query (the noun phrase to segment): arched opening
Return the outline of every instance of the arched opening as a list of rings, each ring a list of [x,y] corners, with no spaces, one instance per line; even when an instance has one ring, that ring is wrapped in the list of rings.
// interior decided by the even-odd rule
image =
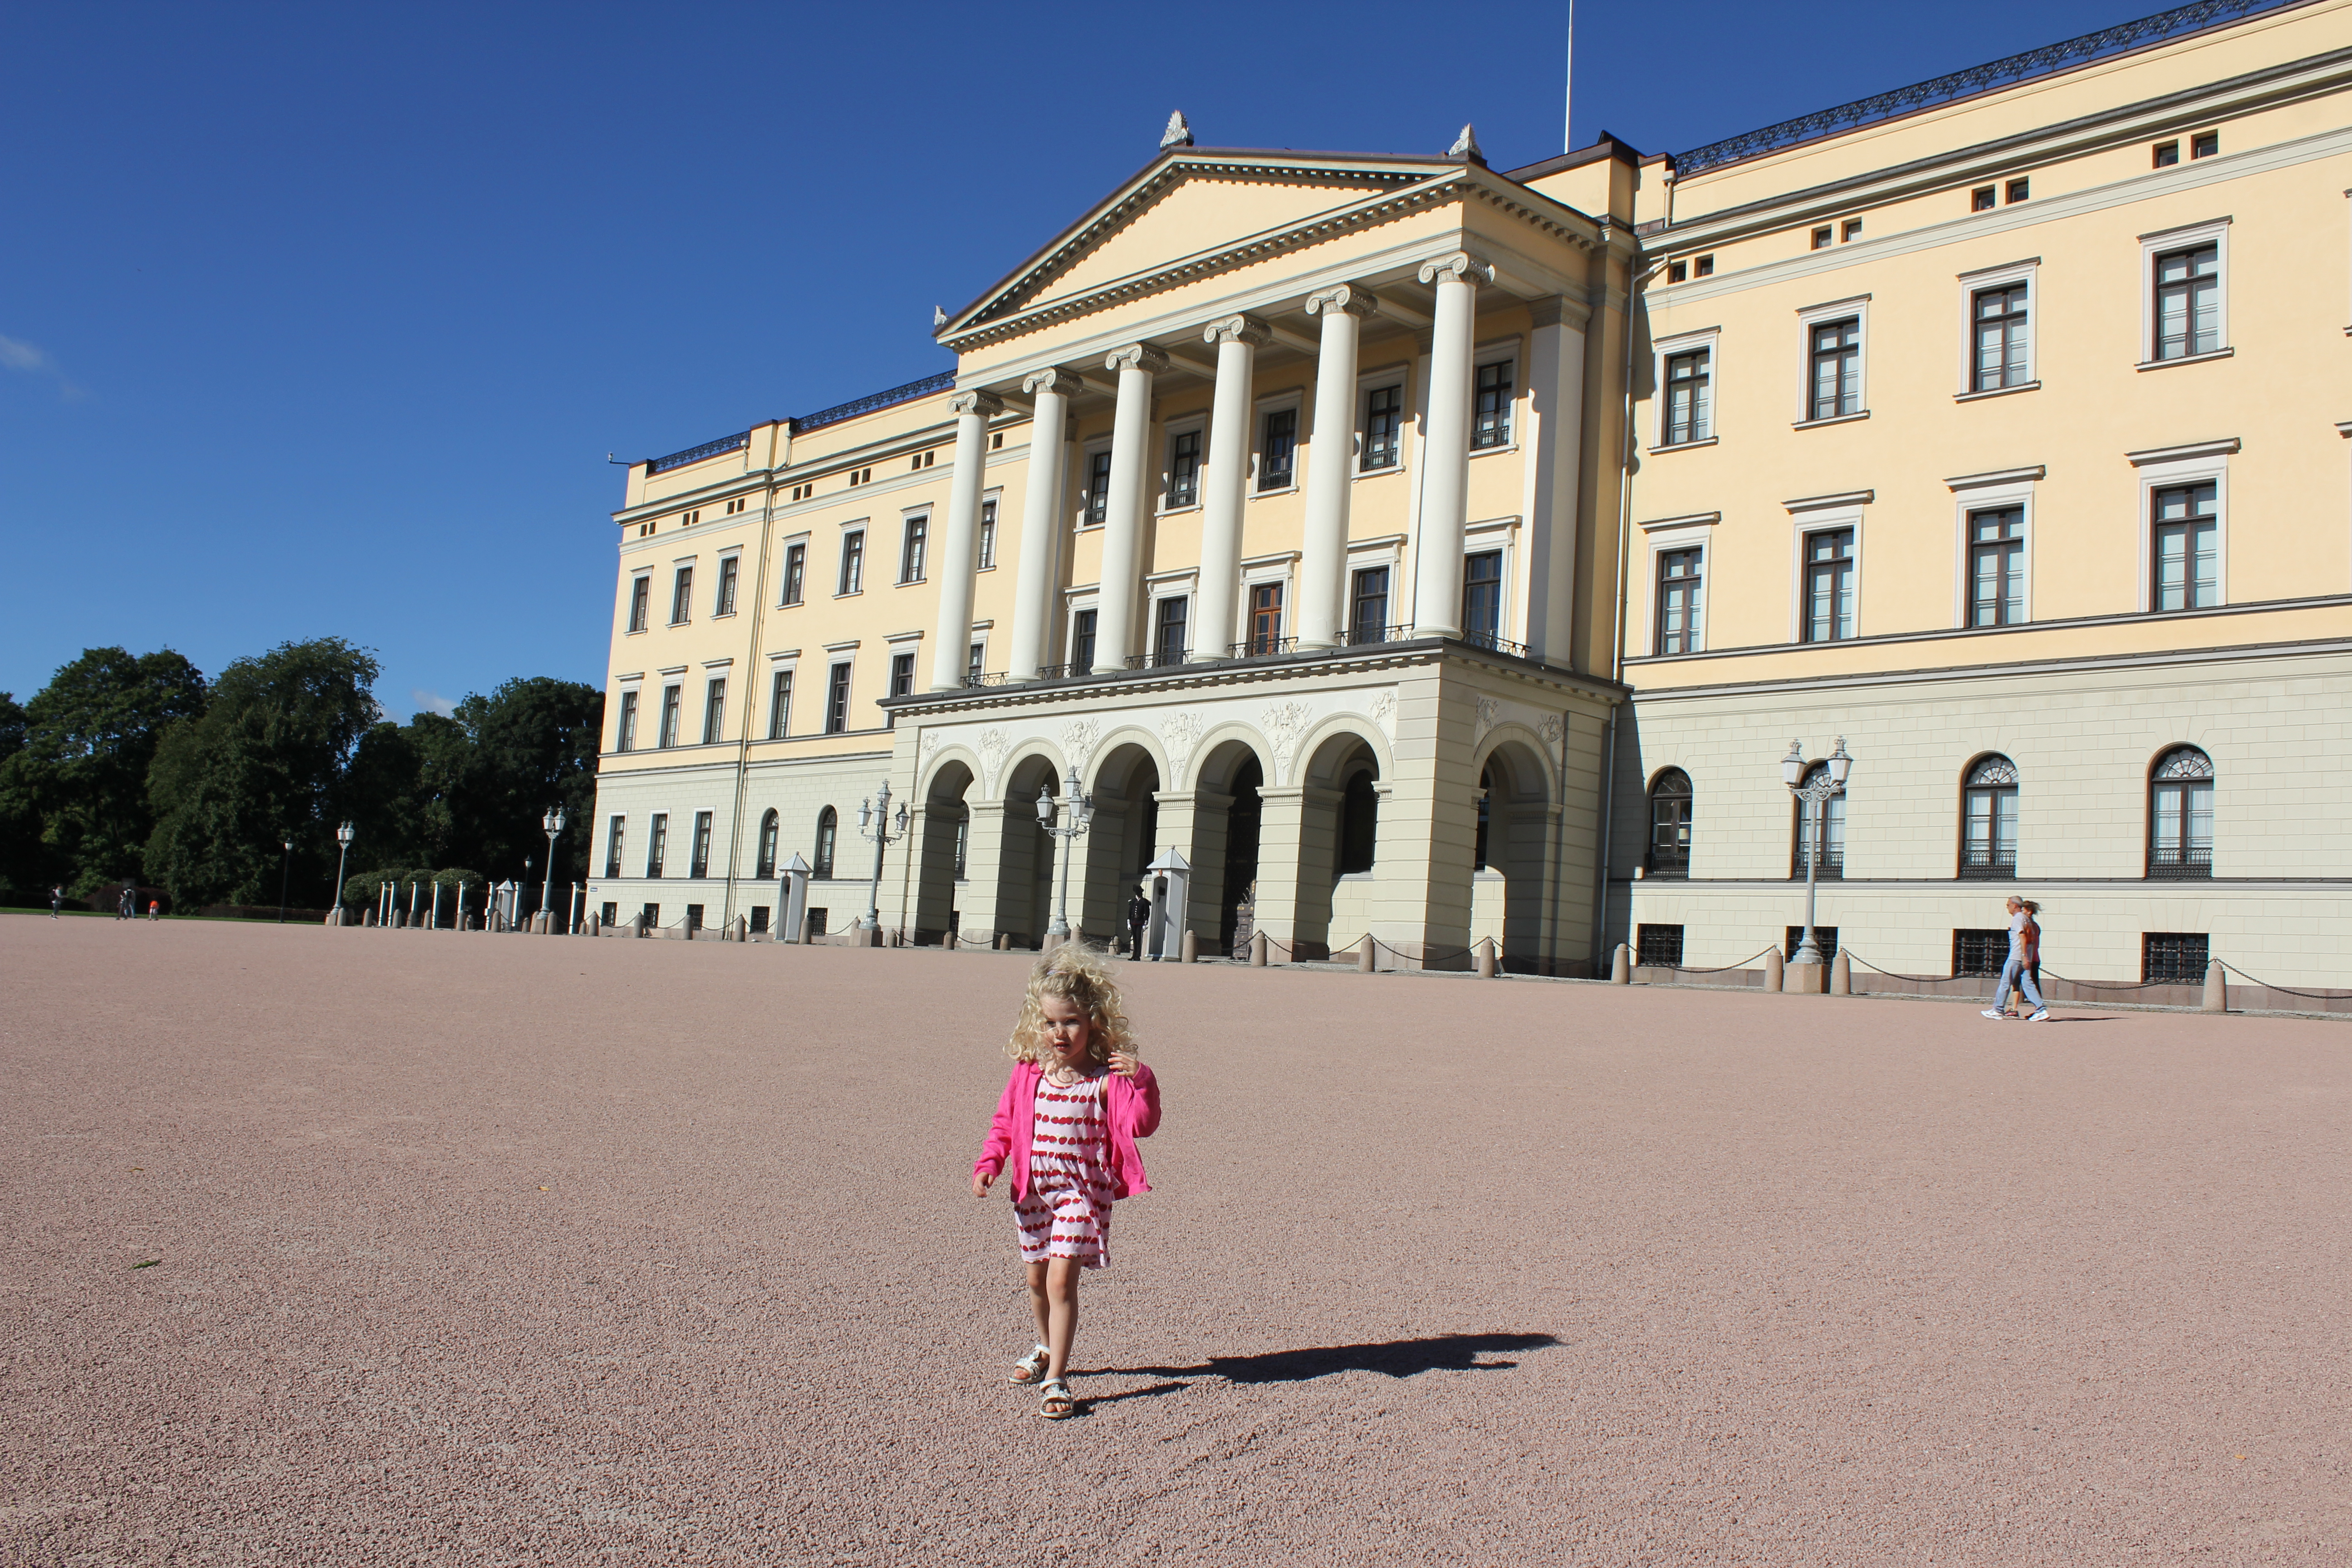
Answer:
[[[1818,807],[1801,798],[1794,800],[1794,827],[1791,861],[1791,879],[1801,880],[1808,876],[1808,862],[1812,854],[1817,809],[1821,813],[1822,844],[1816,871],[1818,879],[1841,879],[1843,875],[1846,799],[1842,790]],[[1811,786],[1827,775],[1827,762],[1818,760],[1808,766],[1801,780],[1801,786]]]
[[[1991,752],[1977,759],[1964,773],[1962,785],[1962,838],[1958,876],[1964,879],[2013,879],[2017,874],[2017,847],[2019,774],[2014,763],[2007,756]]]
[[[1649,790],[1651,827],[1644,875],[1653,879],[1688,879],[1695,789],[1687,774],[1679,768],[1668,767],[1659,773]]]
[[[760,824],[755,874],[756,879],[763,882],[775,879],[777,854],[780,832],[780,816],[775,809],[771,808],[764,813]]]
[[[1088,791],[1095,810],[1088,833],[1079,841],[1085,889],[1072,889],[1071,927],[1095,941],[1117,947],[1127,940],[1127,909],[1144,879],[1144,869],[1157,855],[1159,768],[1150,751],[1133,743],[1116,746],[1105,757]]]
[[[1195,909],[1217,910],[1213,952],[1244,958],[1255,927],[1255,892],[1261,837],[1263,764],[1256,752],[1245,742],[1229,740],[1213,748],[1195,773],[1193,842],[1186,852],[1194,868],[1193,900]]]
[[[1512,973],[1556,973],[1562,956],[1551,951],[1552,851],[1557,813],[1542,761],[1517,742],[1506,741],[1488,756],[1481,771],[1478,826],[1472,890],[1471,939],[1491,938],[1499,944],[1501,967]]]
[[[2213,814],[2215,771],[2210,757],[2197,747],[2183,745],[2162,752],[2151,769],[2149,787],[2147,878],[2166,879],[2206,879],[2213,875]]]
[[[812,872],[813,878],[827,879],[834,878],[838,820],[835,809],[829,805],[822,809],[817,819]]]
[[[965,797],[974,778],[968,765],[952,760],[941,765],[932,778],[916,826],[915,862],[917,878],[912,941],[919,945],[951,943],[961,928],[961,910],[959,889],[966,874],[971,812]]]
[[[1371,931],[1380,915],[1376,872],[1380,756],[1361,735],[1344,731],[1326,738],[1308,757],[1300,781],[1306,786],[1299,805],[1297,880],[1289,943],[1293,959],[1312,961],[1328,958],[1338,944],[1352,945]]]
[[[1059,839],[1041,827],[1035,804],[1041,789],[1059,799],[1063,792],[1062,777],[1053,758],[1031,754],[1007,772],[1003,805],[1003,827],[996,868],[996,931],[1009,936],[1014,947],[1034,950],[1040,946],[1050,924]]]

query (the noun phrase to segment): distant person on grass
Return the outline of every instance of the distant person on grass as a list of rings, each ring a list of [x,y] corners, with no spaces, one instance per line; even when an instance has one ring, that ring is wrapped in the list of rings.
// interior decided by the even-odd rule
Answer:
[[[62,885],[53,886],[51,892],[52,920],[58,919],[64,895]]]
[[[2008,955],[1996,987],[1993,1007],[1984,1010],[1984,1016],[1998,1019],[2007,1018],[2006,1005],[2011,987],[2018,988],[2035,1009],[2024,1021],[2034,1022],[2048,1021],[2050,1016],[2035,979],[2038,973],[2040,929],[2034,918],[2040,905],[2012,895],[2007,901],[2010,942]]]
[[[1066,1373],[1076,1324],[1079,1270],[1108,1265],[1108,1237],[1114,1200],[1150,1192],[1136,1142],[1154,1132],[1161,1116],[1156,1077],[1138,1058],[1118,989],[1098,957],[1073,941],[1036,963],[1007,1052],[1016,1060],[971,1177],[971,1191],[982,1198],[1008,1165],[1019,1240],[1037,1333],[1034,1349],[1016,1363],[1010,1382],[1040,1384],[1040,1416],[1058,1420],[1075,1413]]]

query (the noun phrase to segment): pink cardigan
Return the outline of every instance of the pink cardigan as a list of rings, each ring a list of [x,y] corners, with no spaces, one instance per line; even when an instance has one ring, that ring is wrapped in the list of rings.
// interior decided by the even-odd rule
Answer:
[[[1160,1107],[1156,1078],[1150,1067],[1139,1063],[1133,1079],[1114,1073],[1108,1075],[1106,1099],[1109,1125],[1109,1156],[1115,1200],[1150,1192],[1136,1140],[1152,1135],[1160,1121]],[[1011,1163],[1013,1197],[1028,1196],[1035,1094],[1043,1070],[1035,1063],[1015,1063],[973,1172],[998,1174]]]

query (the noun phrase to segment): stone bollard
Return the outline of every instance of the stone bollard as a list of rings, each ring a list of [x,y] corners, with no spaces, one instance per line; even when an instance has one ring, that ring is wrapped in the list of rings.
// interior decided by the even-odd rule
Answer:
[[[1368,932],[1360,941],[1357,965],[1359,973],[1376,973],[1376,944],[1371,935]]]
[[[601,934],[601,911],[591,912],[583,925],[584,934],[593,937]]]
[[[1496,978],[1498,971],[1495,944],[1491,938],[1481,938],[1475,945],[1475,974],[1481,978]]]
[[[740,943],[748,941],[748,917],[739,914],[735,921],[735,941]]]
[[[642,910],[632,916],[630,921],[630,937],[643,939],[646,936],[646,921]]]
[[[1852,995],[1850,965],[1847,953],[1842,948],[1835,955],[1831,970],[1829,994],[1834,996],[1848,996]]]
[[[1182,932],[1180,944],[1180,962],[1189,964],[1198,962],[1198,934],[1189,929]]]
[[[1633,953],[1628,944],[1619,943],[1612,953],[1610,977],[1612,984],[1630,984]]]
[[[1011,951],[1011,933],[1000,932],[992,939],[992,947],[999,951]]]
[[[1767,954],[1764,971],[1763,990],[1769,994],[1780,994],[1784,988],[1784,962],[1782,954],[1776,949]]]
[[[2210,961],[2206,972],[2200,1010],[2209,1013],[2223,1013],[2227,1011],[2227,985],[2226,972],[2221,962],[2216,958]]]
[[[1251,938],[1249,967],[1265,967],[1268,961],[1268,939],[1265,931],[1255,931]]]

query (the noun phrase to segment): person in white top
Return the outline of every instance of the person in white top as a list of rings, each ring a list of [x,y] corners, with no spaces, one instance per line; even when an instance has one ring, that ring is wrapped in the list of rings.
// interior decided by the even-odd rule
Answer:
[[[2025,1022],[2049,1021],[2049,1011],[2035,981],[2040,930],[2034,919],[2039,905],[2013,895],[2007,900],[2009,943],[2007,957],[1994,993],[1995,1006],[1983,1010],[1984,1016],[1999,1019],[2006,1016],[2000,1005],[2014,984],[2035,1007]]]

